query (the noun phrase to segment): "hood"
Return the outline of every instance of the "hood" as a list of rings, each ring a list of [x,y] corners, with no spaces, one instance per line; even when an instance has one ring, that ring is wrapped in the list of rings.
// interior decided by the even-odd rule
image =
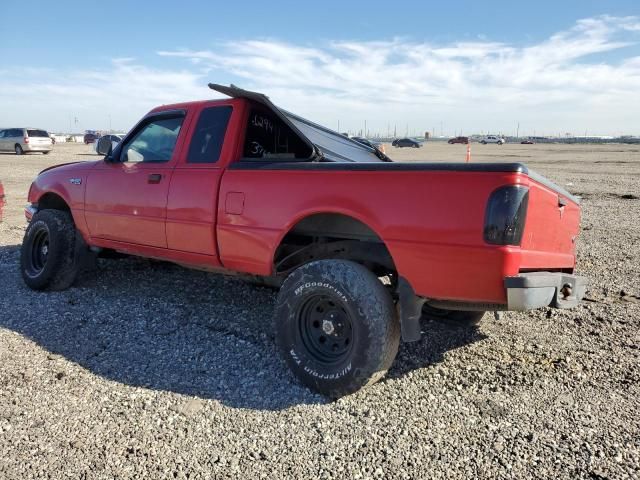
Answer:
[[[314,153],[313,160],[320,161],[347,162],[359,162],[366,163],[370,162],[391,161],[386,155],[376,149],[366,146],[339,133],[279,108],[271,102],[267,96],[263,94],[242,89],[233,85],[227,86],[210,83],[209,88],[234,98],[244,98],[259,103],[270,110],[298,135]]]
[[[38,175],[55,170],[56,172],[63,171],[71,171],[86,170],[92,168],[99,162],[95,161],[88,161],[90,162],[82,161],[78,161],[76,162],[70,162],[56,165],[48,167],[41,171],[40,171]]]

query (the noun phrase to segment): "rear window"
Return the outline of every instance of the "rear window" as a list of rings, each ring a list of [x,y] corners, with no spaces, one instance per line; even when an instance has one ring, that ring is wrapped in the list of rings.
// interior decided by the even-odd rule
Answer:
[[[305,159],[310,157],[313,152],[287,124],[271,112],[260,108],[252,108],[247,124],[243,157],[253,159],[259,158],[264,159]]]
[[[30,130],[32,129],[26,131],[29,137],[49,137],[49,135],[46,131],[42,130]]]

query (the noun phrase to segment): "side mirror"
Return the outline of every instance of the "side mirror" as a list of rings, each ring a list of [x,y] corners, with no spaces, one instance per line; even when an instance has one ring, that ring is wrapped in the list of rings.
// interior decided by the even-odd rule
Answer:
[[[98,141],[97,145],[96,150],[99,155],[103,155],[108,156],[112,153],[112,143],[110,138],[106,137],[101,137]]]

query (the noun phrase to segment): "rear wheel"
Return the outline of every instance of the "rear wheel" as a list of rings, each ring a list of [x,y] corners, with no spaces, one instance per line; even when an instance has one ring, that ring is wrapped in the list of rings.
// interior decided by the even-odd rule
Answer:
[[[67,212],[56,210],[42,210],[34,215],[25,233],[21,250],[21,271],[24,282],[31,288],[35,290],[63,290],[71,286],[75,280],[80,269],[78,255],[76,255],[76,230],[71,215]]]
[[[23,155],[24,151],[20,144],[16,144],[15,147],[15,151],[16,155]]]
[[[51,152],[49,151],[43,151],[42,153],[45,155],[49,154]]]
[[[293,272],[285,281],[278,296],[276,311],[276,338],[280,350],[290,368],[301,382],[315,391],[333,398],[338,398],[351,393],[382,378],[391,365],[397,353],[400,336],[400,327],[393,301],[389,293],[375,275],[361,265],[346,260],[320,260],[304,265]]]

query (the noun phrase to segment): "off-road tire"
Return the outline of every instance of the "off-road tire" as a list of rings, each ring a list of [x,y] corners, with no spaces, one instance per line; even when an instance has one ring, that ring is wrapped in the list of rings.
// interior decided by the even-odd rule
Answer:
[[[469,327],[478,325],[486,312],[482,311],[467,311],[449,310],[432,307],[427,304],[423,305],[423,316],[451,326]]]
[[[80,257],[77,253],[76,238],[76,229],[71,215],[67,212],[56,210],[46,209],[35,213],[25,233],[21,249],[20,266],[23,280],[32,290],[63,290],[69,288],[75,280],[80,270]],[[43,247],[46,251],[43,257]]]
[[[352,393],[381,379],[390,367],[397,353],[400,337],[400,325],[391,295],[374,274],[359,264],[345,260],[320,260],[303,265],[290,274],[283,284],[278,296],[276,308],[276,341],[283,357],[297,378],[305,385],[317,392],[332,398],[338,398]]]

